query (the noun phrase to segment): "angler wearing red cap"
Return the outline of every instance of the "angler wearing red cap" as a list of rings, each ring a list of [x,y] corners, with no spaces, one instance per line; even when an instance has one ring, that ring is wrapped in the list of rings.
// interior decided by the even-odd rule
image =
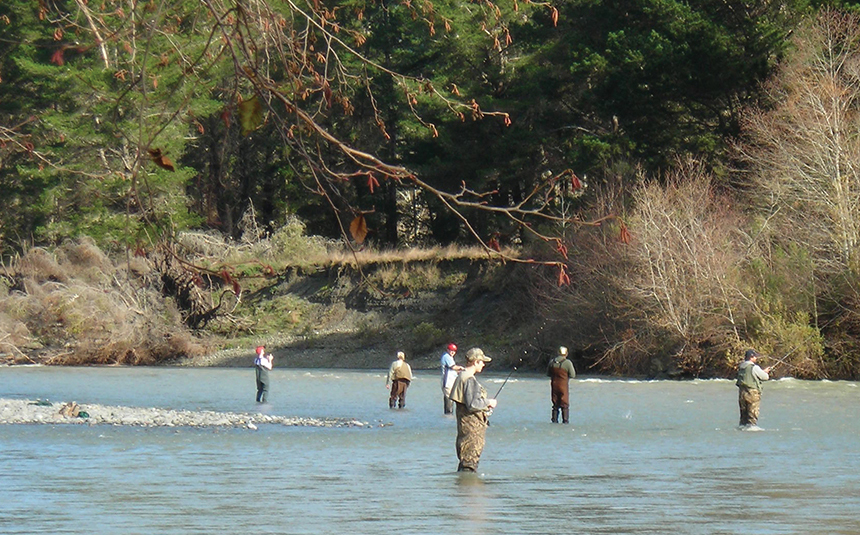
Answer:
[[[447,351],[442,355],[441,359],[442,379],[441,386],[443,394],[443,406],[445,414],[453,414],[453,403],[449,398],[454,381],[457,376],[459,371],[462,371],[465,367],[455,364],[454,357],[457,351],[457,346],[451,342],[447,347]]]
[[[265,353],[265,346],[258,346],[256,349],[256,357],[254,363],[255,367],[257,391],[256,400],[259,403],[265,403],[267,400],[267,396],[269,388],[269,372],[272,368],[273,364],[273,355]]]

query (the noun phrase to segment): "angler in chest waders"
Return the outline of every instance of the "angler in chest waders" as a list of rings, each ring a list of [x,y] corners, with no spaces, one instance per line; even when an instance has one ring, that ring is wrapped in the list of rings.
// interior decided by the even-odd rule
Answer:
[[[739,365],[736,385],[739,389],[739,402],[740,416],[739,427],[756,427],[759,415],[762,387],[762,382],[769,380],[769,373],[773,367],[771,366],[763,369],[756,363],[760,354],[753,349],[748,349],[745,353],[745,360]]]
[[[255,368],[255,374],[257,390],[256,399],[258,403],[266,403],[270,384],[269,373],[273,366],[273,355],[265,353],[265,346],[259,346],[255,349],[257,355],[254,362]]]
[[[406,404],[406,392],[410,383],[413,378],[411,367],[405,360],[405,353],[400,350],[397,354],[397,359],[391,364],[386,381],[386,388],[390,388],[389,403],[389,408],[394,409],[396,406],[401,409],[405,408]]]
[[[576,375],[574,367],[572,363],[568,358],[568,349],[562,345],[558,351],[558,355],[551,360],[548,366],[547,374],[551,379],[551,396],[552,406],[551,423],[558,423],[559,411],[561,414],[563,424],[569,424],[569,380]]]
[[[483,370],[485,363],[491,361],[480,348],[473,348],[466,352],[467,365],[457,377],[451,389],[450,400],[456,405],[457,431],[456,450],[459,461],[458,472],[476,472],[477,468],[485,443],[485,435],[488,424],[488,411],[497,406],[496,399],[488,399],[486,389],[480,385],[475,376]]]

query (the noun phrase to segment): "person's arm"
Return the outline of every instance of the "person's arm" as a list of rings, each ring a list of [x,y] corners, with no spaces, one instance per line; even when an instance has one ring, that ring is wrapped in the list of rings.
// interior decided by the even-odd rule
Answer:
[[[772,368],[770,367],[763,369],[756,364],[753,368],[753,373],[759,380],[764,381],[769,380],[769,373]]]
[[[393,381],[394,377],[395,363],[392,363],[392,364],[389,369],[388,375],[386,377],[386,381],[385,385],[388,389],[390,385]]]
[[[567,362],[567,366],[566,367],[569,374],[569,379],[575,378],[576,374],[575,369],[572,363],[569,359],[565,362]]]

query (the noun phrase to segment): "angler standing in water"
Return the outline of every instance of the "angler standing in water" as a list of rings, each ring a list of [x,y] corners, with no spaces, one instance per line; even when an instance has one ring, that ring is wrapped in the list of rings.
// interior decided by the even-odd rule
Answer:
[[[256,401],[259,403],[265,403],[267,400],[267,396],[269,388],[269,372],[273,366],[273,355],[265,353],[265,346],[259,346],[255,349],[257,355],[254,362],[255,367],[256,383],[257,388]]]
[[[389,407],[393,410],[396,405],[401,409],[405,408],[406,402],[405,398],[407,389],[413,377],[411,367],[405,360],[405,353],[400,350],[397,354],[397,359],[391,364],[386,381],[386,388],[390,388]]]
[[[458,372],[464,369],[462,366],[456,364],[454,360],[457,350],[457,346],[450,342],[447,347],[447,351],[441,356],[442,380],[441,386],[443,394],[443,404],[444,414],[453,414],[453,405],[449,398],[450,393]]]
[[[745,360],[739,365],[736,385],[739,389],[740,427],[751,427],[756,426],[759,415],[762,387],[761,382],[769,380],[769,374],[773,366],[763,369],[756,363],[760,354],[753,349],[748,349],[745,353]]]
[[[457,431],[456,450],[459,461],[458,472],[476,472],[477,468],[485,443],[485,435],[488,424],[488,411],[497,406],[496,399],[488,399],[486,390],[480,384],[474,376],[483,370],[485,363],[491,361],[480,348],[472,348],[466,352],[467,365],[457,377],[451,389],[450,400],[456,404]]]
[[[559,412],[561,412],[563,424],[569,424],[569,379],[574,378],[576,374],[573,364],[568,358],[568,351],[567,347],[561,346],[558,351],[558,355],[549,362],[547,374],[551,379],[551,396],[552,406],[551,423],[558,423]]]

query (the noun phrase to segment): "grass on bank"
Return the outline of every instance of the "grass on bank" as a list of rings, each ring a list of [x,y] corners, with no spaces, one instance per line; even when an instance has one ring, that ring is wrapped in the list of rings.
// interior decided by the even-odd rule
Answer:
[[[252,340],[312,339],[340,330],[370,341],[380,336],[392,320],[370,311],[358,312],[344,304],[344,299],[385,300],[395,303],[430,292],[458,289],[467,276],[463,270],[442,268],[446,261],[487,259],[486,252],[476,247],[454,247],[377,251],[367,249],[353,252],[336,242],[304,235],[304,228],[297,219],[273,235],[235,242],[213,233],[182,233],[176,241],[189,266],[198,266],[213,272],[229,270],[243,289],[238,300],[216,276],[213,285],[202,289],[207,306],[214,306],[220,299],[230,301],[203,329],[193,331],[184,324],[185,313],[171,295],[165,295],[163,276],[155,263],[144,257],[121,254],[112,258],[87,237],[50,250],[36,247],[0,266],[0,362],[64,364],[154,364],[184,357],[201,356],[217,349],[245,345]],[[444,331],[432,322],[402,313],[393,324],[418,347],[428,347],[445,342]],[[323,274],[321,283],[306,281],[319,272]]]

